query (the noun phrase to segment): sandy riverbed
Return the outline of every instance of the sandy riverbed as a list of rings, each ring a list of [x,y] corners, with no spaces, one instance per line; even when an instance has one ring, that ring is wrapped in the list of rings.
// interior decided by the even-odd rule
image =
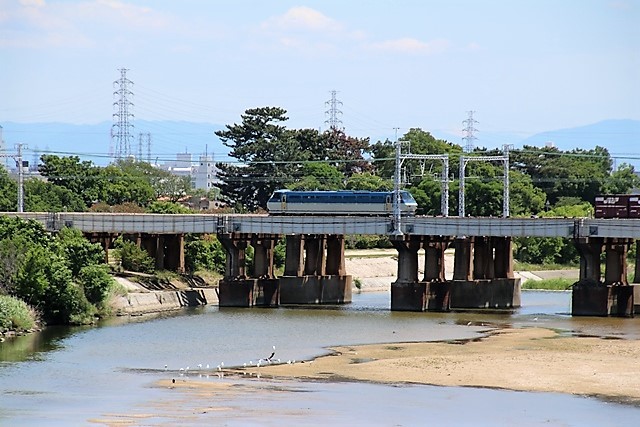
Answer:
[[[551,330],[539,328],[522,329],[502,329],[491,332],[487,337],[466,342],[406,343],[333,347],[334,354],[311,361],[247,368],[254,375],[258,370],[263,377],[329,380],[349,380],[385,383],[408,383],[453,386],[485,387],[524,391],[556,392],[599,397],[613,401],[640,405],[640,341],[632,340],[561,336]],[[194,381],[173,383],[168,380],[160,382],[161,387],[184,387],[202,393],[211,387],[211,383]]]

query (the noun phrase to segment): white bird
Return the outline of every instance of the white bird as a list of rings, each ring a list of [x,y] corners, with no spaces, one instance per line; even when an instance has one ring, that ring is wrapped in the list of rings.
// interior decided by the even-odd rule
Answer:
[[[247,362],[243,363],[243,367],[246,368],[247,367],[247,363],[245,363]]]
[[[206,366],[206,369],[210,369],[210,365],[208,363]]]
[[[201,369],[202,368],[202,364],[198,364],[198,368]]]
[[[166,371],[168,367],[169,366],[165,364],[164,367],[165,371]]]

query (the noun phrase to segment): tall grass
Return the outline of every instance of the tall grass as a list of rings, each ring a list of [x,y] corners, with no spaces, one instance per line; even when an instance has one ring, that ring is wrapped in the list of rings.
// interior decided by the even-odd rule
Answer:
[[[554,278],[555,279],[535,280],[530,279],[526,281],[521,285],[521,289],[551,290],[569,290],[576,281],[572,279]]]
[[[4,295],[0,295],[0,331],[5,331],[9,330],[22,331],[33,329],[37,324],[37,316],[34,310],[21,300],[16,298]]]

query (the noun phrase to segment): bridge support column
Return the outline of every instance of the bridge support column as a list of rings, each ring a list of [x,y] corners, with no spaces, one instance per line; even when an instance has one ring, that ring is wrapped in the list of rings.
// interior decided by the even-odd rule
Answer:
[[[626,259],[628,247],[632,243],[629,239],[599,238],[590,237],[575,239],[574,242],[580,255],[580,280],[573,285],[572,300],[572,316],[613,316],[628,317],[634,314],[634,286],[628,285]],[[600,258],[603,246],[605,250],[605,274],[604,281],[601,281],[600,267],[601,268]]]
[[[113,242],[118,236],[111,233],[85,233],[85,237],[92,243],[99,243],[103,249],[105,257],[104,262],[109,265],[109,251],[111,246]]]
[[[219,234],[218,238],[225,249],[227,256],[226,260],[225,277],[219,282],[219,306],[224,307],[243,307],[264,306],[269,307],[278,305],[278,284],[273,275],[273,249],[279,236],[264,234],[252,235],[240,233],[231,233],[229,234]],[[253,276],[247,275],[246,250],[250,243],[255,249]]]
[[[391,284],[391,311],[424,311],[426,307],[427,287],[427,282],[418,282],[418,251],[421,247],[422,243],[422,236],[403,236],[391,240],[394,247],[398,252],[398,264],[397,277],[396,281]]]
[[[164,241],[165,245],[164,249],[165,259],[165,265],[169,270],[178,272],[179,273],[185,273],[184,242],[184,234],[177,234],[175,235],[169,235],[165,236]]]
[[[428,284],[427,289],[427,298],[426,307],[427,311],[450,311],[450,303],[451,287],[450,282],[447,282],[445,276],[445,252],[450,242],[450,238],[441,236],[431,236],[427,238],[423,244],[425,255],[424,282]]]
[[[344,236],[332,235],[306,235],[304,236],[287,236],[287,247],[284,275],[279,278],[280,292],[280,303],[285,304],[335,304],[350,303],[352,296],[352,277],[345,274],[344,261]]]
[[[635,242],[635,248],[636,252],[635,261],[634,277],[633,281],[634,285],[633,284],[634,292],[634,314],[640,314],[640,285],[637,284],[640,283],[640,240]]]
[[[478,236],[471,239],[456,239],[456,249],[454,275],[451,285],[451,308],[500,309],[510,309],[521,305],[521,296],[520,279],[516,279],[513,274],[512,242],[510,237],[486,237]]]

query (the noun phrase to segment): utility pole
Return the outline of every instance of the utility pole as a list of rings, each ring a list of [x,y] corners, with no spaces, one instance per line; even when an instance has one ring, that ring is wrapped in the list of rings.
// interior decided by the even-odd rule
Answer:
[[[1,154],[0,152],[0,158],[8,158],[10,157],[14,159],[17,168],[18,178],[18,184],[17,207],[17,212],[21,213],[24,209],[24,182],[23,167],[22,152],[23,148],[27,148],[27,145],[23,143],[19,143],[15,145],[17,151],[17,155]]]
[[[26,149],[26,144],[19,143],[16,144],[17,152],[16,163],[18,167],[18,185],[17,208],[17,212],[21,214],[24,210],[24,182],[23,170],[22,151],[23,145]]]
[[[115,139],[115,144],[113,156],[117,161],[132,154],[131,149],[131,142],[134,137],[132,132],[134,127],[130,120],[135,116],[128,109],[134,105],[129,101],[128,96],[134,95],[128,88],[134,84],[126,77],[127,69],[122,68],[118,70],[122,73],[120,79],[114,82],[115,87],[117,84],[117,89],[113,94],[118,97],[117,101],[112,104],[117,108],[117,112],[113,114],[115,121],[111,128],[112,146]]]
[[[474,127],[474,123],[478,123],[473,117],[474,111],[468,111],[468,118],[462,122],[466,126],[463,130],[465,136],[461,139],[466,142],[464,146],[464,151],[468,153],[473,152],[474,148],[474,143],[473,141],[477,139],[473,133],[478,131]]]
[[[403,234],[401,227],[400,193],[401,167],[401,142],[396,135],[399,128],[395,128],[395,164],[394,183],[393,206],[393,235],[398,236],[402,236]]]
[[[336,98],[337,92],[338,91],[334,90],[330,91],[331,95],[331,99],[325,102],[325,106],[328,106],[329,110],[325,111],[325,115],[328,115],[328,119],[324,123],[328,124],[330,129],[338,129],[342,122],[338,117],[343,112],[337,108],[344,104]]]

